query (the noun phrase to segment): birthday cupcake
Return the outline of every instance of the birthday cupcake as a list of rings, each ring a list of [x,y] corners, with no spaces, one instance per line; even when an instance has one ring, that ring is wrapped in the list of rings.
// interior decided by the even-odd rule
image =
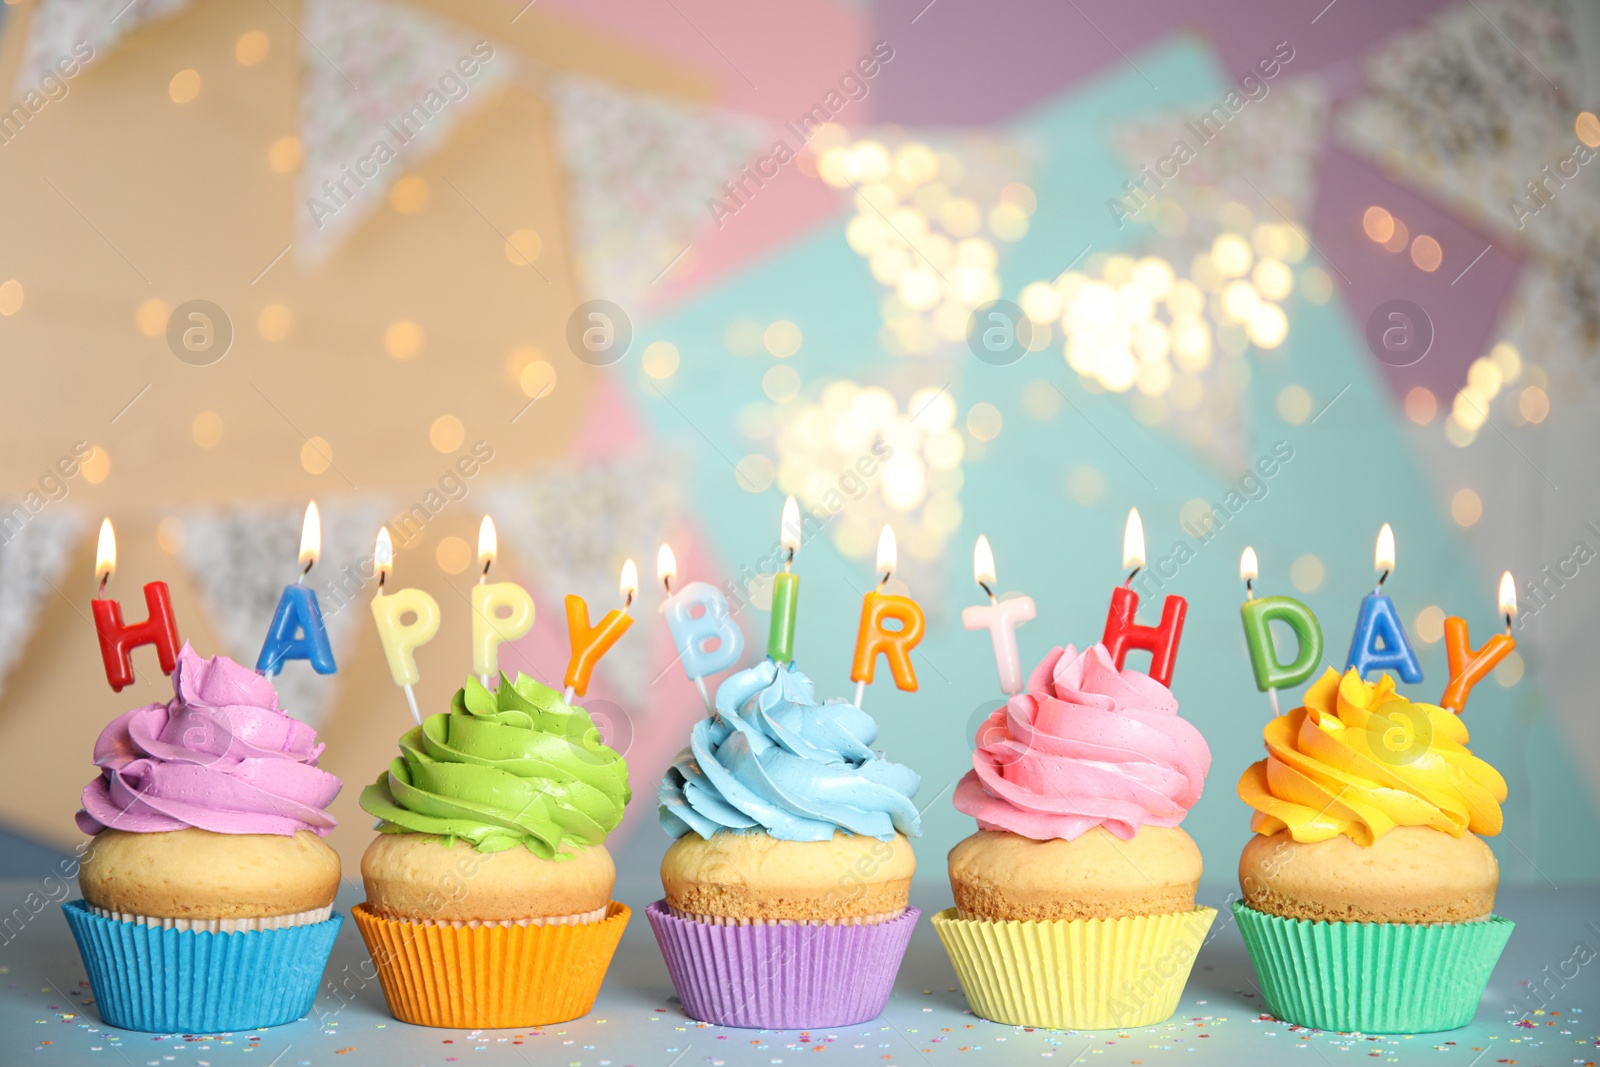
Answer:
[[[1243,851],[1238,869],[1244,899],[1233,906],[1269,1009],[1281,1019],[1320,1029],[1373,1032],[1431,1032],[1469,1024],[1514,924],[1492,914],[1499,874],[1494,855],[1479,837],[1499,833],[1507,784],[1498,772],[1467,749],[1468,731],[1458,716],[1442,708],[1406,700],[1386,675],[1369,685],[1354,668],[1342,676],[1331,669],[1307,691],[1304,706],[1272,720],[1263,731],[1269,757],[1249,767],[1238,784],[1239,797],[1252,807],[1254,836]]]
[[[224,657],[202,659],[186,643],[176,660],[173,700],[128,711],[108,724],[95,744],[94,761],[102,773],[84,789],[77,823],[92,839],[77,873],[83,899],[63,905],[102,1017],[111,1026],[153,1032],[216,1032],[274,1025],[300,1018],[310,1011],[342,917],[331,910],[341,874],[338,856],[322,839],[336,823],[326,810],[341,788],[340,779],[316,767],[323,748],[311,727],[279,710],[271,681]]]
[[[908,839],[921,833],[913,800],[921,778],[872,749],[879,730],[872,718],[850,703],[816,704],[811,681],[791,666],[768,661],[728,677],[717,691],[715,716],[701,721],[659,787],[661,825],[675,839],[661,865],[665,898],[646,909],[684,1009],[694,1019],[723,1025],[778,1029],[851,1025],[874,1018],[882,1012],[919,913],[907,903],[915,859]]]
[[[1198,730],[1177,715],[1177,703],[1166,687],[1143,673],[1118,669],[1103,645],[1097,644],[1080,655],[1071,647],[1054,649],[1032,673],[1025,690],[979,727],[972,767],[954,791],[955,808],[976,818],[980,830],[952,848],[948,863],[956,905],[932,919],[975,1013],[999,1023],[1057,1028],[1096,1029],[1150,1025],[1171,1016],[1216,910],[1193,904],[1203,865],[1197,846],[1179,825],[1200,795],[1212,757]]]
[[[602,742],[590,714],[536,681],[521,675],[513,682],[502,675],[495,693],[472,679],[456,693],[449,713],[432,715],[400,737],[401,754],[360,798],[362,808],[379,819],[379,836],[366,851],[360,865],[368,899],[352,913],[373,958],[391,1011],[400,1020],[421,1025],[464,1028],[534,1026],[570,1020],[590,1011],[629,916],[629,908],[611,899],[616,872],[603,842],[620,821],[630,796],[625,760]]]

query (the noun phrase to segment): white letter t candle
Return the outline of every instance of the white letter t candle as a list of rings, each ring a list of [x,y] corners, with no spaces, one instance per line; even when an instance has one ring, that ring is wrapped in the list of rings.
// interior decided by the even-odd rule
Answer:
[[[996,583],[994,558],[988,539],[980,534],[974,548],[974,574],[976,583],[988,596],[989,604],[964,607],[962,614],[963,626],[969,630],[987,629],[991,636],[1001,689],[1008,697],[1020,693],[1024,685],[1015,630],[1023,622],[1035,618],[1036,604],[1026,596],[997,600],[994,590]]]

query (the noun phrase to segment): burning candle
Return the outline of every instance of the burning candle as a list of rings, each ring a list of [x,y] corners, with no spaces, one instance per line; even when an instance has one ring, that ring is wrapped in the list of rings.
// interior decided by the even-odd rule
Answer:
[[[743,654],[744,642],[742,631],[732,618],[726,598],[716,587],[704,582],[690,582],[674,593],[671,582],[676,576],[676,560],[670,546],[663,542],[658,552],[658,576],[667,594],[659,609],[664,616],[685,672],[698,688],[708,713],[714,708],[703,679],[707,676],[734,666]]]
[[[257,671],[270,677],[277,674],[286,660],[306,659],[318,674],[335,673],[336,665],[315,591],[302,583],[320,556],[321,540],[320,516],[313,500],[308,505],[303,523],[299,558],[300,573],[295,582],[284,589],[257,661]]]
[[[1481,649],[1471,649],[1468,627],[1464,619],[1452,616],[1445,619],[1444,632],[1450,680],[1440,701],[1441,705],[1461,715],[1473,687],[1493,670],[1495,666],[1515,649],[1516,643],[1511,634],[1513,620],[1518,611],[1515,587],[1511,572],[1503,572],[1499,587],[1499,610],[1505,620],[1505,632],[1488,637]]]
[[[1379,577],[1372,593],[1363,598],[1347,661],[1346,670],[1354,667],[1363,678],[1372,670],[1392,670],[1406,683],[1418,683],[1424,679],[1420,664],[1410,645],[1398,612],[1391,599],[1383,594],[1382,587],[1395,566],[1395,542],[1391,526],[1386,522],[1381,528],[1376,542],[1374,562]]]
[[[886,525],[880,536],[877,557],[877,568],[883,575],[877,588],[864,596],[851,675],[856,684],[855,704],[859,709],[864,698],[865,686],[873,681],[877,656],[881,653],[886,657],[896,686],[903,691],[916,691],[918,687],[909,653],[921,640],[925,631],[925,620],[921,608],[909,597],[883,593],[882,589],[892,576],[897,560],[897,549],[892,527]],[[892,620],[899,624],[898,629],[888,629],[885,624]]]
[[[792,572],[792,564],[801,543],[801,525],[796,498],[792,495],[786,498],[780,524],[780,546],[786,552],[783,571],[774,575],[768,650],[768,657],[777,663],[792,663],[797,609],[799,577]]]
[[[565,676],[565,699],[569,704],[574,697],[584,695],[587,691],[594,666],[632,624],[628,610],[638,589],[637,566],[631,558],[623,564],[619,586],[624,602],[622,608],[609,611],[596,626],[590,627],[588,607],[585,601],[577,595],[569,595],[564,599],[572,652]]]
[[[497,554],[497,535],[492,519],[485,515],[480,525],[478,544],[479,579],[471,594],[473,669],[486,689],[498,672],[498,646],[503,642],[516,640],[529,632],[535,620],[535,604],[530,594],[514,582],[487,583],[488,574]]]
[[[1241,556],[1240,575],[1246,586],[1247,600],[1241,607],[1241,617],[1258,689],[1268,693],[1274,717],[1280,714],[1276,689],[1290,687],[1306,681],[1320,664],[1323,653],[1323,637],[1320,625],[1308,607],[1298,600],[1284,596],[1256,598],[1252,586],[1258,575],[1258,561],[1253,547],[1246,547]],[[1296,636],[1298,646],[1295,659],[1287,665],[1280,661],[1270,626],[1273,620],[1284,622]]]
[[[100,529],[95,573],[98,583],[97,597],[91,604],[107,679],[114,691],[120,691],[135,680],[131,656],[132,649],[144,645],[154,645],[162,671],[170,675],[175,669],[180,643],[167,585],[159,581],[147,583],[143,588],[148,617],[141,623],[124,624],[119,602],[105,598],[105,592],[116,565],[115,535],[110,520],[105,518]]]
[[[1127,580],[1120,586],[1114,588],[1102,641],[1118,669],[1122,669],[1127,651],[1139,648],[1152,654],[1148,674],[1164,686],[1170,686],[1187,608],[1186,599],[1172,594],[1164,598],[1161,622],[1155,627],[1138,625],[1135,621],[1140,599],[1130,584],[1145,564],[1145,546],[1142,522],[1136,508],[1131,508],[1126,522],[1123,552],[1123,567],[1130,570]]]
[[[435,638],[442,618],[437,601],[425,592],[416,588],[402,589],[386,595],[386,582],[393,569],[393,551],[391,538],[386,526],[379,531],[374,554],[378,591],[370,605],[394,683],[403,688],[415,721],[420,725],[421,719],[413,688],[421,679],[414,655],[415,649]]]
[[[1024,685],[1015,630],[1025,621],[1035,618],[1035,605],[1031,598],[1021,596],[1000,600],[995,595],[996,577],[994,557],[986,536],[979,535],[974,548],[974,575],[976,583],[988,597],[989,604],[964,607],[962,614],[963,625],[967,630],[987,629],[990,633],[1001,689],[1008,697],[1020,693]]]

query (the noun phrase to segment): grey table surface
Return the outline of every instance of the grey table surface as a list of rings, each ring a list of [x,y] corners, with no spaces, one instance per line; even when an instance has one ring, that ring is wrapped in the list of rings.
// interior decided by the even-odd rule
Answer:
[[[107,1028],[97,1016],[81,962],[58,905],[50,904],[0,944],[0,1067],[95,1064],[104,1067],[343,1067],[369,1063],[397,1067],[495,1063],[584,1067],[665,1067],[872,1064],[888,1067],[1046,1062],[1087,1067],[1118,1065],[1292,1063],[1308,1067],[1366,1062],[1528,1067],[1600,1063],[1600,887],[1503,889],[1496,910],[1518,924],[1471,1026],[1447,1033],[1375,1036],[1306,1031],[1266,1017],[1245,949],[1224,902],[1229,886],[1203,886],[1200,899],[1221,911],[1175,1016],[1163,1024],[1121,1031],[1045,1031],[989,1023],[972,1015],[927,917],[951,903],[947,886],[918,886],[912,899],[924,912],[884,1016],[867,1024],[813,1032],[745,1030],[702,1025],[682,1014],[642,910],[656,896],[644,884],[617,894],[635,910],[594,1011],[575,1021],[537,1029],[456,1031],[409,1026],[389,1016],[378,983],[345,982],[353,992],[335,996],[334,981],[353,975],[366,952],[352,922],[344,924],[314,1013],[290,1025],[224,1035],[152,1035]],[[9,913],[40,887],[36,881],[0,881],[0,912]],[[347,888],[338,902],[342,911],[360,899],[360,888]]]

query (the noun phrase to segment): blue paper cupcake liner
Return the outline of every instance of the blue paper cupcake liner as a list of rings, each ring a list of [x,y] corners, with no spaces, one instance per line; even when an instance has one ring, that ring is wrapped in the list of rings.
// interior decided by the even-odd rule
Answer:
[[[179,931],[96,916],[81,899],[63,904],[63,910],[83,958],[101,1018],[114,1027],[153,1033],[209,1033],[259,1028],[297,1020],[310,1012],[343,917],[336,911],[324,922],[286,928],[229,933]]]

